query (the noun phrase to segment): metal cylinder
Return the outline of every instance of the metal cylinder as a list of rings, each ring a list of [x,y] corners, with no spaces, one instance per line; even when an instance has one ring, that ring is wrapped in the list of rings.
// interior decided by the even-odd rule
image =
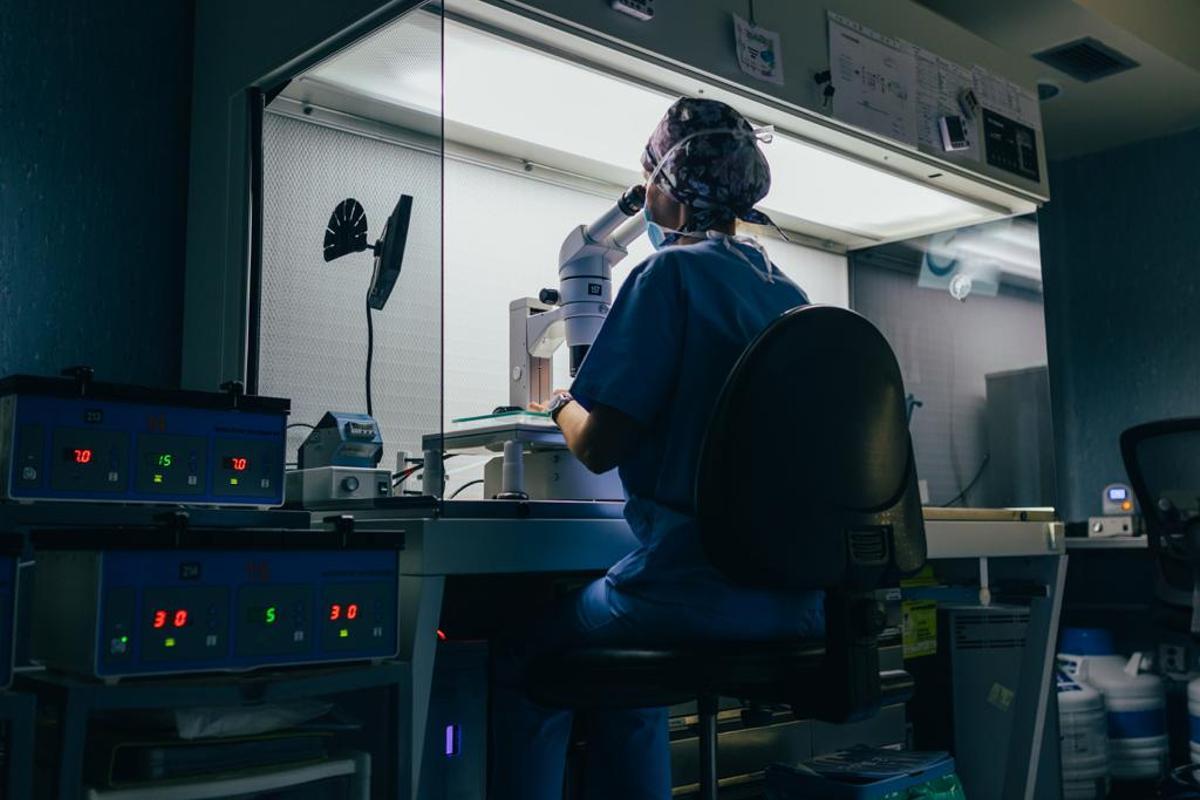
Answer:
[[[443,458],[440,449],[426,449],[423,454],[424,459],[422,470],[422,490],[423,494],[434,497],[441,497],[444,491],[445,480]]]
[[[503,452],[501,491],[501,497],[510,497],[524,495],[524,472],[523,447],[521,442],[513,440],[505,442]]]

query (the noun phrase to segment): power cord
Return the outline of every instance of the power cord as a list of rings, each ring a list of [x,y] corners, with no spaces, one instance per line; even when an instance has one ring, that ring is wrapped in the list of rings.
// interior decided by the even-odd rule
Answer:
[[[485,483],[483,479],[475,479],[464,484],[453,492],[448,499],[453,499],[456,497],[466,489],[474,485]]]
[[[980,479],[990,461],[990,452],[984,458],[972,480],[960,492],[960,493],[951,500],[943,505],[943,507],[950,507],[961,501],[964,501],[967,495],[974,487]]]
[[[368,292],[365,302],[367,329],[367,349],[365,373],[365,390],[367,415],[373,417],[372,384],[373,344],[374,344],[372,310]]]

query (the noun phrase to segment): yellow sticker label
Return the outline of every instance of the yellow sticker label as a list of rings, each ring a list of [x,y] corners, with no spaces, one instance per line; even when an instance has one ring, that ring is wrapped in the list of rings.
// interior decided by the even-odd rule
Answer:
[[[937,605],[935,601],[927,600],[903,602],[901,606],[902,616],[902,628],[903,658],[908,659],[937,654]]]
[[[1012,690],[998,683],[994,683],[989,692],[987,700],[989,704],[1003,711],[1008,711],[1012,704],[1015,698],[1015,692]]]

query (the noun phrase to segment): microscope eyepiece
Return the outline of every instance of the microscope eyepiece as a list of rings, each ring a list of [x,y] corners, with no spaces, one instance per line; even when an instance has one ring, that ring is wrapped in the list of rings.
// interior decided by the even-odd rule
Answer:
[[[618,208],[627,216],[633,216],[641,211],[645,203],[646,195],[646,190],[644,184],[635,184],[625,191],[618,201]]]

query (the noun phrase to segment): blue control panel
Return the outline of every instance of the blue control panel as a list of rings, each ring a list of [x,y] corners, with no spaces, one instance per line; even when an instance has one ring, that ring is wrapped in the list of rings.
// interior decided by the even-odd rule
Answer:
[[[283,502],[288,401],[193,392],[134,392],[130,386],[107,392],[98,383],[82,394],[68,381],[32,379],[30,384],[15,383],[0,399],[0,458],[5,496],[14,500],[169,503],[208,505],[277,506]]]
[[[39,553],[34,618],[34,656],[51,667],[104,678],[210,671],[241,671],[264,667],[387,658],[396,655],[398,634],[396,550],[115,550],[98,551],[52,550]]]

